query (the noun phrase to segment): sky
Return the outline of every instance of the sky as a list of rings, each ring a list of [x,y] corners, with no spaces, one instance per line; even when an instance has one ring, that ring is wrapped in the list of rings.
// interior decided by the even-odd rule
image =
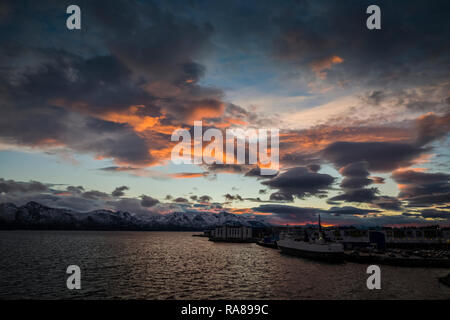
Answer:
[[[98,209],[118,210],[147,215],[165,214],[173,211],[196,212],[227,212],[252,216],[257,215],[274,224],[304,224],[316,221],[318,213],[328,225],[403,225],[450,224],[449,148],[450,108],[449,1],[218,1],[165,1],[1,1],[0,9],[0,201],[22,205],[29,201],[83,212]],[[175,164],[171,161],[172,133],[181,128],[192,132],[194,121],[202,121],[204,129],[279,129],[280,168],[276,175],[262,175],[256,164]],[[366,26],[366,7],[375,3],[381,8],[381,30],[369,30]],[[81,8],[81,30],[68,30],[66,7],[75,3]]]

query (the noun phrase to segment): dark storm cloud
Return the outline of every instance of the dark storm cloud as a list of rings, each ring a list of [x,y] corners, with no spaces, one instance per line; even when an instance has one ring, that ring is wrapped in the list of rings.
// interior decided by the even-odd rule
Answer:
[[[450,192],[444,192],[442,193],[430,194],[413,196],[415,197],[406,198],[409,204],[407,205],[410,207],[427,207],[431,205],[432,204],[437,204],[448,203],[450,198]]]
[[[362,81],[371,84],[385,85],[389,83],[408,82],[422,83],[425,75],[427,79],[443,78],[450,65],[448,41],[444,40],[450,27],[450,23],[443,12],[450,10],[450,4],[446,1],[425,2],[421,1],[377,1],[377,5],[381,8],[382,29],[374,31],[368,30],[365,25],[367,17],[366,8],[374,2],[362,0],[357,2],[351,1],[306,1],[290,2],[285,11],[272,10],[279,16],[274,18],[274,22],[281,30],[274,43],[274,52],[277,57],[292,63],[313,63],[335,55],[343,58],[344,62],[337,66],[336,70],[328,70],[328,77],[340,81],[348,79]],[[377,101],[383,97],[375,95],[374,100]],[[444,69],[435,68],[439,65]]]
[[[436,218],[441,219],[450,220],[450,212],[445,210],[429,209],[425,209],[420,211],[420,215],[425,218]]]
[[[125,195],[124,191],[127,190],[129,190],[129,187],[125,186],[119,186],[121,187],[116,187],[114,191],[110,194],[114,197],[120,197]]]
[[[378,199],[377,192],[378,194],[378,189],[374,188],[370,188],[366,189],[351,189],[345,190],[345,193],[330,198],[329,200],[333,202],[337,201],[354,202],[369,202],[369,203],[377,199]]]
[[[294,200],[293,196],[290,194],[288,194],[280,192],[275,192],[270,195],[270,200],[276,201],[280,201],[293,202]]]
[[[207,195],[202,195],[204,196],[200,196],[198,200],[201,203],[209,203],[212,199],[211,197]]]
[[[364,177],[354,177],[350,178],[344,178],[340,185],[342,188],[346,189],[361,188],[370,184],[373,182],[372,180]]]
[[[20,145],[28,145],[44,147],[58,146],[62,145],[76,152],[90,153],[104,157],[110,157],[119,161],[140,164],[152,162],[146,142],[133,131],[131,127],[125,124],[116,123],[77,114],[58,107],[42,106],[29,107],[19,103],[14,106],[2,104],[2,117],[0,117],[0,136],[7,142]],[[16,108],[20,108],[20,112],[17,112]]]
[[[300,207],[278,204],[269,204],[265,205],[261,205],[252,209],[256,212],[267,213],[272,213],[275,220],[282,223],[317,223],[317,215],[320,214],[322,218],[322,222],[338,223],[345,224],[357,224],[359,225],[367,223],[371,223],[369,219],[374,219],[374,215],[370,215],[380,213],[381,211],[373,209],[362,209],[350,206],[340,207],[333,207],[328,210],[326,210],[310,207]]]
[[[279,192],[289,195],[296,196],[300,198],[307,196],[324,196],[330,188],[335,179],[331,175],[314,172],[305,167],[294,167],[268,180],[262,182],[262,184],[274,189],[279,189]]]
[[[310,168],[310,170],[314,172],[315,167],[310,165],[313,163],[322,162],[320,155],[316,152],[312,152],[308,150],[302,150],[299,152],[295,151],[296,145],[296,142],[284,142],[282,138],[280,141],[279,148],[282,152],[280,155],[280,163],[289,166],[305,166]],[[294,151],[288,152],[283,152],[283,150],[287,150],[291,149],[293,147]],[[305,134],[304,132],[300,132],[299,135]]]
[[[364,202],[371,203],[380,197],[377,196],[378,188],[364,188],[373,183],[373,180],[368,178],[369,174],[368,167],[369,165],[367,161],[359,161],[348,164],[340,169],[339,171],[344,177],[340,185],[344,193],[329,199],[332,204],[337,201],[354,202]]]
[[[320,214],[322,223],[327,223],[340,225],[369,226],[391,225],[412,224],[427,223],[420,215],[381,215],[382,211],[375,209],[363,209],[351,206],[337,207],[333,207],[327,210],[308,207],[300,207],[277,204],[268,204],[253,208],[251,209],[255,212],[268,213],[272,213],[268,221],[275,221],[282,224],[291,223],[312,223],[316,224],[318,219],[316,215]],[[438,212],[439,217],[443,216]],[[435,223],[435,220],[428,223]]]
[[[147,163],[152,161],[145,141],[134,132],[130,126],[94,118],[95,113],[127,108],[132,104],[146,101],[142,90],[131,85],[132,81],[129,71],[116,59],[110,56],[102,56],[84,60],[60,49],[50,53],[46,49],[43,54],[38,50],[16,46],[13,57],[20,56],[22,51],[27,51],[32,56],[39,54],[52,55],[53,59],[34,68],[28,67],[23,70],[9,66],[0,75],[0,94],[3,98],[2,107],[2,117],[0,121],[0,135],[10,143],[41,146],[49,141],[67,146],[75,151],[100,154],[101,156],[114,158],[119,161],[135,163]],[[13,80],[10,73],[19,73],[18,79]],[[6,46],[2,51],[6,51],[10,48]]]
[[[357,162],[349,164],[341,168],[339,171],[342,175],[350,178],[353,177],[357,178],[366,177],[370,174],[367,169],[368,163],[365,161],[359,161],[361,162]]]
[[[107,201],[106,203],[112,210],[117,211],[128,212],[141,217],[144,218],[155,214],[154,212],[149,210],[146,206],[142,206],[142,201],[138,199],[134,198],[120,198],[120,199],[113,201]]]
[[[232,195],[228,193],[224,195],[224,196],[227,202],[228,201],[241,201],[245,200],[238,194],[234,195]]]
[[[83,186],[69,186],[65,189],[69,192],[73,194],[80,194],[84,192],[85,191]]]
[[[3,193],[7,194],[8,193],[23,193],[40,192],[44,192],[49,190],[48,186],[36,181],[25,182],[21,182],[12,180],[6,180],[2,178],[0,178],[0,194]]]
[[[450,175],[445,173],[437,173],[419,172],[411,170],[406,170],[404,171],[396,171],[392,174],[392,178],[401,186],[400,189],[399,198],[408,201],[409,206],[413,207],[416,206],[418,207],[427,206],[434,204],[444,204],[450,202]]]
[[[379,213],[382,211],[378,210],[362,209],[349,206],[346,206],[342,207],[333,207],[328,210],[325,210],[329,213],[331,213],[337,215],[366,215],[372,213]]]
[[[13,44],[7,43],[0,49],[0,56],[8,63],[4,68],[1,74],[1,81],[8,93],[8,97],[13,101],[19,102],[25,106],[30,104],[35,108],[35,104],[43,104],[51,102],[59,106],[70,107],[79,111],[94,113],[112,111],[118,111],[126,109],[131,105],[140,104],[149,104],[152,96],[142,89],[141,84],[133,76],[129,68],[114,56],[110,55],[104,55],[86,58],[61,49],[43,49],[29,48],[23,44]],[[33,61],[29,66],[26,61]],[[158,114],[156,109],[152,114]],[[35,58],[41,56],[45,58]]]
[[[293,216],[305,218],[313,218],[315,214],[320,213],[325,211],[316,208],[300,207],[277,204],[267,204],[252,208],[258,212],[269,213],[273,213],[279,216]]]
[[[142,195],[141,198],[141,206],[144,207],[152,207],[159,203],[159,200],[156,199],[150,196],[144,195]]]
[[[393,179],[400,184],[405,184],[410,185],[415,188],[421,187],[423,185],[430,187],[440,187],[444,186],[448,187],[448,182],[450,178],[450,175],[445,173],[436,173],[422,172],[411,170],[405,170],[403,171],[397,171],[392,174]],[[403,191],[405,195],[409,195],[410,188]],[[439,189],[435,190],[427,190],[427,192],[431,192],[439,190]],[[410,191],[417,191],[417,188]]]
[[[146,81],[142,85],[149,93],[159,97],[152,103],[163,109],[176,119],[184,121],[192,116],[202,118],[194,111],[198,109],[203,110],[209,115],[218,115],[223,112],[222,95],[221,90],[209,87],[204,87],[197,84],[198,80],[205,74],[205,68],[194,60],[205,55],[211,47],[210,38],[213,32],[213,28],[208,22],[197,22],[182,17],[176,12],[165,11],[153,2],[146,3],[123,1],[119,1],[111,4],[94,3],[92,8],[89,12],[98,24],[98,28],[107,36],[105,40],[108,50],[131,69],[135,73],[143,77]],[[124,25],[120,25],[118,21],[124,21]],[[115,30],[111,33],[111,28]]]
[[[243,173],[247,171],[248,169],[248,165],[230,164],[221,164],[214,162],[214,163],[206,165],[204,166],[206,167],[208,172],[213,173],[227,172],[236,173]]]
[[[190,202],[185,198],[181,197],[179,197],[173,200],[175,203],[186,203]]]
[[[406,167],[412,165],[414,159],[423,153],[427,151],[427,149],[404,143],[384,142],[334,142],[325,148],[322,153],[324,158],[332,163],[339,168],[355,162],[363,161],[367,162],[369,171],[391,171],[400,167]]]
[[[163,10],[153,2],[141,3],[136,1],[93,2],[83,6],[83,20],[88,26],[89,32],[70,33],[70,41],[65,25],[64,5],[43,1],[38,5],[31,2],[26,6],[18,5],[14,2],[8,2],[8,19],[0,21],[9,32],[2,31],[0,57],[0,91],[2,114],[0,121],[0,137],[11,144],[45,147],[59,145],[80,153],[92,153],[101,157],[113,158],[120,163],[146,165],[155,162],[149,152],[150,147],[158,148],[154,134],[152,144],[126,124],[105,120],[105,116],[112,112],[125,113],[132,106],[140,106],[135,112],[135,116],[160,116],[162,111],[167,116],[161,120],[163,124],[170,125],[174,122],[191,122],[195,118],[219,116],[224,109],[221,90],[209,87],[203,87],[197,84],[206,69],[195,60],[208,51],[209,41],[213,28],[206,23],[198,23]],[[35,42],[38,31],[32,33],[33,29],[42,31],[42,41]],[[44,30],[56,30],[48,35]]]
[[[391,171],[401,167],[411,166],[419,157],[433,149],[428,144],[447,135],[450,128],[449,115],[437,116],[433,114],[428,114],[418,118],[415,122],[416,136],[411,138],[411,142],[407,143],[381,142],[334,142],[327,146],[322,152],[323,157],[335,165],[344,177],[340,185],[344,193],[329,199],[329,201],[364,202],[371,203],[377,207],[389,210],[402,210],[402,203],[397,199],[385,196],[378,196],[378,188],[366,188],[369,184],[384,182],[383,178],[375,177],[369,177],[371,171]],[[420,186],[420,192],[413,184],[409,184],[400,194],[400,198],[410,197],[410,204],[431,201],[441,201],[442,195],[434,194],[432,188],[442,187],[442,185],[431,184]],[[414,171],[394,173],[393,178],[400,184],[406,184],[411,183],[408,179],[416,175],[418,179],[433,178],[427,173],[422,174]],[[418,196],[407,195],[408,191]],[[402,181],[403,176],[406,181]]]
[[[386,196],[380,196],[371,202],[373,206],[386,210],[389,210],[398,211],[402,210],[402,204],[400,200],[394,197]]]
[[[417,131],[416,144],[423,145],[438,139],[445,137],[450,131],[450,105],[447,109],[447,114],[442,116],[438,116],[434,114],[427,114],[422,116],[417,119],[416,123]]]
[[[104,205],[103,201],[109,198],[108,194],[95,190],[91,190],[87,191],[81,186],[76,187],[72,186],[68,186],[65,190],[58,190],[56,184],[49,188],[49,184],[45,184],[41,182],[34,181],[26,182],[10,180],[5,180],[0,178],[0,202],[10,202],[19,205],[23,205],[30,201],[35,201],[45,205],[81,211],[87,211],[100,208]]]
[[[259,179],[268,179],[276,175],[276,173],[269,175],[265,175],[261,174],[261,169],[258,167],[253,167],[245,173],[245,176],[250,177],[256,177]],[[247,168],[248,170],[248,167]]]
[[[85,198],[94,200],[99,199],[106,199],[110,198],[110,195],[106,193],[100,191],[94,190],[90,190],[92,191],[89,191],[82,193],[82,197]]]

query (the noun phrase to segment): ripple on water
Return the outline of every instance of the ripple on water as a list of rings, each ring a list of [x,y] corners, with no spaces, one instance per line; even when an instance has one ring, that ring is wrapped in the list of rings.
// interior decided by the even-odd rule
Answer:
[[[20,298],[67,299],[211,299],[450,299],[450,289],[439,283],[436,278],[447,274],[449,270],[441,269],[403,268],[382,266],[382,290],[371,291],[366,288],[366,265],[355,264],[330,265],[283,255],[276,250],[251,244],[213,243],[204,238],[193,237],[187,232],[101,232],[79,231],[0,231],[0,299]],[[82,290],[66,290],[66,267],[71,264],[80,265],[82,272]]]

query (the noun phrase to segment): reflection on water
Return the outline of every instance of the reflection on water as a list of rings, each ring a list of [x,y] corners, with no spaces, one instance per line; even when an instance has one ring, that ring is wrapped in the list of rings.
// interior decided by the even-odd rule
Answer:
[[[331,265],[282,255],[276,250],[251,244],[212,243],[205,238],[191,237],[192,233],[180,232],[105,232],[81,231],[0,231],[0,299],[37,298],[52,299],[59,298],[186,299],[419,299],[450,299],[450,289],[439,283],[436,279],[450,272],[444,269],[405,268],[382,266],[381,290],[368,290],[366,286],[366,265],[348,263],[341,265]],[[82,272],[81,290],[67,290],[66,285],[66,267],[71,264],[80,265]]]

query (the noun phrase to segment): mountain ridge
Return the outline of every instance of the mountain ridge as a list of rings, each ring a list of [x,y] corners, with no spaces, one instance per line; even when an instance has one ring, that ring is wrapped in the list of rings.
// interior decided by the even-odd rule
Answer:
[[[225,224],[242,225],[256,227],[268,227],[270,224],[262,220],[234,214],[224,211],[219,213],[203,212],[181,212],[177,211],[165,214],[151,215],[145,217],[124,211],[113,211],[105,209],[96,210],[88,212],[79,212],[67,209],[49,207],[34,201],[31,201],[19,207],[12,203],[0,203],[0,229],[37,229],[41,230],[45,229],[52,230],[108,230],[151,231],[162,230],[169,231],[196,231],[208,229]]]

